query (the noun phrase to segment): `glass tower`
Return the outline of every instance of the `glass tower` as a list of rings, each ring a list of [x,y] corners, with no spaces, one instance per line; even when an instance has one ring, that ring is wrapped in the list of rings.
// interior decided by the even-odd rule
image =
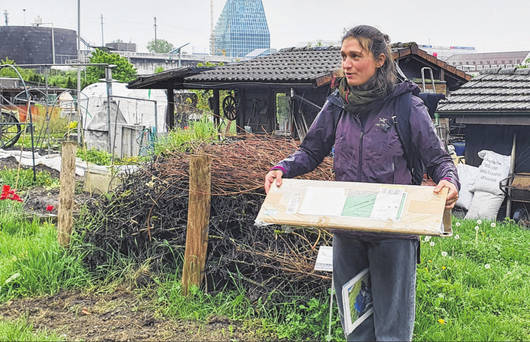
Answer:
[[[210,53],[213,55],[225,55],[231,57],[241,57],[256,49],[270,48],[270,35],[263,7],[262,0],[227,0],[215,27],[210,45]]]

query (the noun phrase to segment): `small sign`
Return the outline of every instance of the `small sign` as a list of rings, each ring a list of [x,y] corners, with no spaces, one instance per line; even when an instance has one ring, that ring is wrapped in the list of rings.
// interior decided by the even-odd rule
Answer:
[[[321,271],[332,272],[333,268],[333,260],[332,256],[333,254],[332,250],[332,246],[320,246],[314,268],[315,271]]]

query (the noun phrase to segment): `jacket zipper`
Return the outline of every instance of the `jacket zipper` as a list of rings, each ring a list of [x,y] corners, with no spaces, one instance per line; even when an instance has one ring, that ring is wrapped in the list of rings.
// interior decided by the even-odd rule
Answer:
[[[355,118],[361,129],[360,139],[359,148],[358,170],[358,182],[362,182],[361,176],[362,168],[362,152],[364,133],[364,126],[358,116],[357,114],[355,117]]]

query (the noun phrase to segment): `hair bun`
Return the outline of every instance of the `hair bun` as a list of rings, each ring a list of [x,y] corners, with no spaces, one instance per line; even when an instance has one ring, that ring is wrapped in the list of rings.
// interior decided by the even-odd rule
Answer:
[[[390,44],[390,36],[389,38],[388,34],[384,34],[383,37],[386,43],[389,44]]]

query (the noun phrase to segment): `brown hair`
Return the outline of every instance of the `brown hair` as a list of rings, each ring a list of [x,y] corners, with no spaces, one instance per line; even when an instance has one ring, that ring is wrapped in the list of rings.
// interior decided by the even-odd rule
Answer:
[[[375,58],[381,54],[381,53],[385,55],[385,63],[379,68],[377,70],[376,74],[377,82],[384,86],[389,87],[386,89],[392,89],[392,85],[396,82],[396,72],[389,43],[390,43],[390,39],[388,35],[384,34],[376,28],[368,25],[361,25],[354,27],[347,31],[342,38],[341,42],[349,38],[355,38],[364,49],[371,52]]]

